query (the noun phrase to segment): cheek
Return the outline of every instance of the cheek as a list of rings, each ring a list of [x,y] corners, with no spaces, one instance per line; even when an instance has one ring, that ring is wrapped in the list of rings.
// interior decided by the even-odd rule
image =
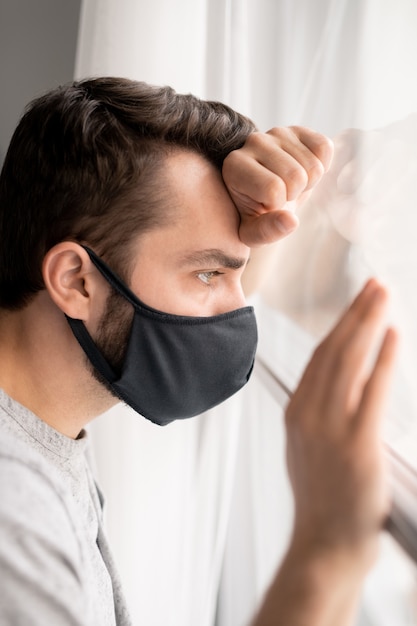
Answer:
[[[205,292],[210,290],[199,286],[196,277],[184,276],[168,271],[154,271],[152,270],[146,273],[137,273],[134,278],[131,288],[141,301],[145,304],[155,309],[168,313],[179,315],[202,315],[201,311],[199,307],[199,303],[204,304]]]
[[[212,283],[208,286],[201,284],[195,279],[196,286],[194,286],[192,290],[187,292],[187,298],[183,297],[184,307],[187,299],[188,309],[188,315],[201,316],[205,317],[217,315],[235,310],[240,308],[246,306],[246,301],[241,283],[240,278],[234,275],[222,276],[214,279]]]
[[[89,318],[85,323],[88,330],[93,337],[98,330],[103,317],[106,313],[109,300],[111,300],[114,292],[108,283],[103,279],[100,289],[96,291]]]
[[[129,338],[134,314],[134,310],[130,303],[117,293],[113,292],[110,296],[106,304],[106,308],[101,318],[97,331],[96,336],[93,337],[102,353],[116,372],[120,375]]]

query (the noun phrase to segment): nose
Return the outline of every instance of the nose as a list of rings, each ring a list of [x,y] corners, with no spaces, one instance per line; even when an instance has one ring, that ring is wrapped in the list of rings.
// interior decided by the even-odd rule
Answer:
[[[232,288],[225,289],[222,294],[222,295],[215,304],[214,307],[213,315],[217,315],[235,310],[243,307],[247,305],[246,299],[241,284],[239,280]]]

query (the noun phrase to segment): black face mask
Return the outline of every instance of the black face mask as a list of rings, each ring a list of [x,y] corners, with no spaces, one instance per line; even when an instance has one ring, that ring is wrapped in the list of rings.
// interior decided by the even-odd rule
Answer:
[[[212,317],[196,317],[176,315],[161,312],[142,303],[132,292],[92,250],[85,248],[94,264],[112,287],[134,306],[134,316],[121,374],[117,376],[94,342],[82,321],[67,317],[72,331],[94,367],[104,378],[117,396],[136,411],[156,424],[164,425],[174,420],[195,416],[217,405],[232,395],[245,385],[252,372],[257,342],[257,330],[253,307],[246,307]]]

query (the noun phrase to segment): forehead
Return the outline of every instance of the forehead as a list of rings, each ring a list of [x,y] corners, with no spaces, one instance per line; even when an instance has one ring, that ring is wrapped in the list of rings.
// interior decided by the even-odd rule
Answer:
[[[226,255],[247,260],[250,249],[240,241],[238,233],[240,220],[238,212],[228,193],[219,170],[201,156],[192,152],[181,151],[170,155],[167,159],[162,183],[166,186],[164,195],[170,219],[164,224],[140,236],[139,248],[142,253],[145,248],[153,247],[154,253],[171,255],[173,261],[178,261],[182,258],[192,258],[194,253],[209,250],[221,251]]]

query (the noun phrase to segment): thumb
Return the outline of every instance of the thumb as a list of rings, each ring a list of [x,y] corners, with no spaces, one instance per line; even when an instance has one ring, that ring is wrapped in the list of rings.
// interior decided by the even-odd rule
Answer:
[[[267,244],[273,243],[287,236],[297,228],[299,221],[296,215],[290,211],[281,210],[277,211],[273,211],[256,216],[242,218],[239,230],[239,236],[242,242],[250,247],[255,247]]]

